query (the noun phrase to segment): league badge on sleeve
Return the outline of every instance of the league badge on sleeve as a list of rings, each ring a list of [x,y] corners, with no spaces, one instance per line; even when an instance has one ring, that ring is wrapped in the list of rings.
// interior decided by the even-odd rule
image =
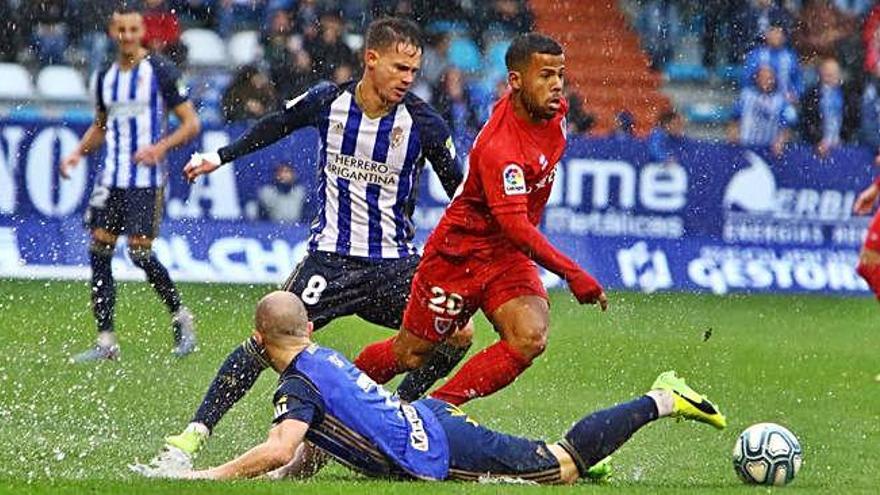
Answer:
[[[519,195],[528,193],[524,173],[521,167],[516,164],[508,164],[503,171],[504,192],[508,195]]]

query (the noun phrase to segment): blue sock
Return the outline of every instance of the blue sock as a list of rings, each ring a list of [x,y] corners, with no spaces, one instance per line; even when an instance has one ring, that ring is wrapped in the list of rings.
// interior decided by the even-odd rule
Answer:
[[[205,395],[192,421],[204,424],[212,431],[221,418],[252,388],[261,373],[268,365],[262,349],[251,337],[233,351],[223,363]]]
[[[93,313],[97,323],[98,332],[109,332],[114,330],[114,321],[113,323],[116,291],[111,267],[113,247],[105,244],[93,244],[90,249],[91,281],[91,296]]]
[[[619,448],[641,427],[658,418],[658,413],[655,401],[646,395],[641,398],[590,414],[579,421],[569,430],[564,439],[560,444],[573,458],[581,475],[584,476],[589,468]]]
[[[171,313],[176,313],[181,306],[181,301],[179,293],[166,268],[161,263],[151,249],[137,248],[129,249],[129,255],[133,263],[145,272],[148,281],[159,295]]]

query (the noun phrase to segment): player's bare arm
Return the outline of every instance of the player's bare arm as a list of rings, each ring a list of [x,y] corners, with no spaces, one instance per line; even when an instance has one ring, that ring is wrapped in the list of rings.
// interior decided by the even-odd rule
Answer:
[[[291,463],[302,444],[309,426],[303,422],[289,419],[281,422],[271,429],[265,442],[251,449],[237,458],[217,467],[185,474],[187,478],[206,479],[222,480],[257,477]]]
[[[193,105],[190,101],[186,101],[173,108],[173,112],[181,123],[175,131],[159,141],[151,144],[139,149],[134,156],[135,160],[146,165],[154,165],[161,162],[169,151],[174,149],[188,142],[196,137],[200,131],[201,125]]]
[[[853,205],[853,213],[860,215],[866,215],[871,212],[880,192],[880,186],[875,182],[860,193]]]
[[[70,176],[70,173],[81,161],[84,156],[90,154],[104,143],[106,132],[107,116],[105,112],[101,111],[97,111],[93,122],[87,130],[75,150],[63,159],[60,165],[59,170],[60,175],[67,180]]]

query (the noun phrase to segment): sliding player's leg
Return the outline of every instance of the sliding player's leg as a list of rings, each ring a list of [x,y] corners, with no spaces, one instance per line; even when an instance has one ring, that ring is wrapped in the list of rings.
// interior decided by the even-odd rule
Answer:
[[[880,301],[880,211],[875,215],[871,223],[863,246],[860,253],[857,271],[862,278],[866,281],[870,289]]]

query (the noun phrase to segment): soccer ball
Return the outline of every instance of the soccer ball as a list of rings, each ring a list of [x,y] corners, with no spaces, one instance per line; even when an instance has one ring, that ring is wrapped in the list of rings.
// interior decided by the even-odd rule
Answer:
[[[744,483],[783,486],[792,481],[801,467],[802,461],[802,451],[799,441],[789,430],[777,424],[771,423],[759,423],[749,427],[741,433],[736,442],[733,451],[733,462],[734,470]]]

